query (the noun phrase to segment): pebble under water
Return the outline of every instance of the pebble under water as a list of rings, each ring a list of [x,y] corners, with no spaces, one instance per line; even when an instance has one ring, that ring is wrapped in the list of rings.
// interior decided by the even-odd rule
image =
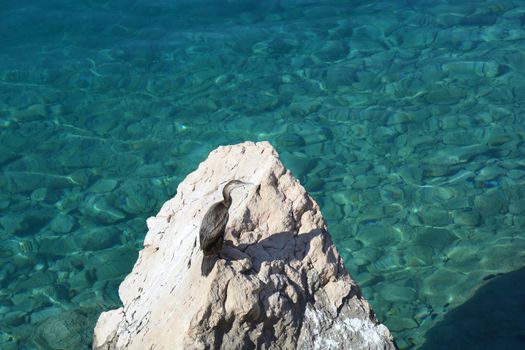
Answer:
[[[524,269],[525,261],[525,2],[516,0],[460,1],[436,0],[331,1],[291,0],[72,0],[26,1],[2,0],[0,8],[0,349],[89,349],[94,325],[100,312],[119,306],[118,285],[132,269],[146,231],[145,218],[155,215],[161,204],[175,195],[177,184],[217,146],[245,141],[269,140],[281,155],[283,161],[320,205],[330,232],[349,269],[382,322],[392,330],[400,349],[450,349],[487,348],[486,334],[507,334],[503,343],[491,342],[492,349],[525,347],[523,320],[523,272],[512,274],[514,283],[504,282],[506,274]],[[508,312],[494,323],[488,308],[475,305],[499,300]],[[510,294],[493,292],[493,283],[504,283]]]

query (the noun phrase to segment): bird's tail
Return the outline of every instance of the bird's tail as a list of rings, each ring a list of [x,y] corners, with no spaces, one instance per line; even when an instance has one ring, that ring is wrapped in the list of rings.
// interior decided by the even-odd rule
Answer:
[[[201,267],[201,275],[206,277],[213,269],[218,258],[216,254],[209,256],[204,255],[202,260]]]

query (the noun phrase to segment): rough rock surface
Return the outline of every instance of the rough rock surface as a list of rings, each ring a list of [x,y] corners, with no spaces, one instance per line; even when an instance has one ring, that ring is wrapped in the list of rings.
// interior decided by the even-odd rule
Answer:
[[[282,165],[275,150],[268,142],[255,143],[247,142],[239,145],[220,147],[179,185],[176,196],[164,204],[157,216],[148,219],[148,232],[138,259],[133,269],[120,286],[119,292],[124,307],[101,314],[95,329],[93,348],[98,349],[279,349],[396,349],[389,330],[375,319],[369,305],[345,269],[342,261],[329,236],[318,205]],[[233,199],[223,252],[224,258],[217,261],[208,276],[201,276],[202,253],[199,249],[197,237],[201,220],[210,205],[221,200],[221,188],[230,179],[238,179],[254,184],[232,191]]]

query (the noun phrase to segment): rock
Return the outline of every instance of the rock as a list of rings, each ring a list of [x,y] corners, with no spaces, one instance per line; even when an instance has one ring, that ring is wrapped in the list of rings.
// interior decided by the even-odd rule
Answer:
[[[418,184],[422,179],[422,170],[420,166],[415,164],[411,164],[409,165],[405,165],[401,166],[396,174],[400,177],[406,182],[410,184]]]
[[[47,189],[45,188],[41,188],[37,189],[32,192],[30,197],[32,202],[40,202],[45,200],[47,195]]]
[[[519,199],[517,200],[512,202],[509,206],[509,212],[513,214],[520,214],[525,212],[525,199]]]
[[[295,133],[291,132],[286,132],[286,133],[278,135],[275,140],[277,146],[281,148],[289,148],[296,149],[304,146],[305,145],[305,141],[303,137]]]
[[[480,215],[474,210],[464,210],[466,211],[461,211],[453,214],[455,224],[467,226],[475,226],[479,224],[480,220]]]
[[[107,225],[109,226],[103,227],[98,227],[85,229],[83,228],[76,231],[74,236],[76,244],[81,247],[83,251],[95,251],[109,248],[115,245],[120,242],[119,238],[121,233],[116,227]]]
[[[156,194],[143,182],[135,180],[126,180],[119,188],[114,190],[109,200],[113,205],[114,207],[131,214],[141,214],[149,211],[153,209],[157,203],[156,202]],[[111,211],[112,214],[116,212],[114,208]],[[120,215],[113,215],[116,217]]]
[[[456,87],[450,86],[446,88],[439,88],[432,90],[428,91],[428,93],[424,96],[424,100],[428,103],[431,103],[441,105],[449,105],[454,104],[459,102],[467,96],[467,92],[463,89]]]
[[[23,121],[25,122],[41,120],[45,120],[47,116],[46,106],[42,104],[34,104],[24,109],[15,111],[13,113],[12,118],[18,121]]]
[[[76,249],[76,242],[68,235],[62,235],[59,237],[48,237],[44,235],[40,235],[36,240],[38,244],[38,252],[41,254],[47,254],[60,256],[64,256],[69,254]]]
[[[107,200],[107,197],[102,195],[90,195],[82,204],[81,208],[81,212],[87,217],[97,222],[104,224],[112,224],[122,220],[126,218],[126,214],[110,205]]]
[[[59,213],[51,222],[51,228],[54,232],[59,233],[69,233],[75,224],[75,218],[70,215],[63,213]]]
[[[179,185],[176,196],[164,204],[157,216],[147,220],[149,229],[137,262],[118,290],[124,307],[101,314],[95,329],[93,349],[177,349],[181,348],[194,349],[220,348],[313,349],[335,348],[342,349],[396,349],[388,328],[379,323],[355,283],[346,271],[338,252],[332,243],[318,205],[282,165],[275,151],[268,142],[255,143],[248,142],[234,146],[220,147]],[[202,218],[210,204],[220,199],[220,185],[231,179],[238,179],[255,184],[234,191],[223,252],[209,273],[204,276],[201,270],[203,255],[199,248],[197,236]]]
[[[131,267],[137,256],[137,254],[135,250],[129,247],[117,247],[100,251],[96,254],[88,257],[84,261],[85,266],[87,271],[91,271],[96,277],[97,281],[103,281],[121,278]]]
[[[426,47],[430,46],[435,39],[437,33],[433,30],[427,30],[423,31],[414,29],[409,30],[405,29],[404,30],[400,30],[395,33],[399,38],[402,48],[419,48]]]
[[[325,43],[319,52],[316,53],[316,55],[321,61],[326,62],[332,62],[343,59],[347,56],[348,52],[348,47],[345,41],[339,40],[335,41],[330,41]]]
[[[352,186],[355,189],[359,189],[374,188],[378,186],[380,181],[379,177],[368,174],[366,175],[357,175],[356,180]]]
[[[443,64],[442,67],[443,71],[455,77],[463,77],[472,78],[476,76],[491,78],[497,76],[501,69],[497,62],[493,61],[485,62],[463,61],[453,62]]]
[[[445,226],[451,223],[452,220],[447,210],[442,209],[438,207],[428,207],[418,212],[421,221],[424,225],[431,226],[439,226],[437,227]]]
[[[486,146],[477,144],[461,147],[448,147],[444,149],[440,149],[422,160],[424,163],[432,165],[448,166],[460,164],[465,163],[469,161],[475,157],[482,154],[488,150]]]
[[[395,317],[391,317],[391,321],[392,325],[391,328],[397,330],[395,331],[400,331],[410,329],[414,329],[418,327],[418,324],[412,319],[408,318],[404,318],[393,316]]]
[[[297,152],[289,153],[284,151],[281,157],[283,161],[289,168],[293,169],[294,173],[300,178],[304,177],[306,174],[316,166],[316,162],[307,156],[303,153]]]
[[[97,193],[103,193],[112,191],[117,185],[118,181],[114,179],[105,179],[105,178],[99,180],[89,188],[90,192]]]
[[[508,172],[506,170],[500,167],[494,165],[490,165],[483,168],[479,171],[479,175],[474,179],[477,181],[487,181],[495,179],[500,176],[504,175]]]
[[[20,237],[29,236],[38,232],[46,226],[53,214],[52,210],[45,208],[31,208],[19,213],[14,213],[8,217],[6,215],[0,219],[0,226],[4,227],[7,233],[10,233]]]
[[[493,189],[494,190],[489,190],[484,193],[479,195],[474,198],[474,206],[484,217],[488,216],[497,215],[507,205],[507,201],[503,193]]]
[[[415,118],[412,114],[401,112],[396,112],[389,116],[386,122],[386,124],[390,126],[391,125],[401,124],[413,122]]]
[[[451,231],[440,228],[425,228],[417,231],[417,236],[413,239],[414,244],[419,245],[432,247],[441,250],[449,246],[459,238]]]
[[[76,349],[85,348],[89,343],[89,332],[86,328],[88,321],[87,317],[81,313],[76,311],[67,311],[51,317],[42,322],[36,329],[34,339],[35,343],[39,345],[39,348],[52,349]]]
[[[325,81],[328,88],[332,89],[336,89],[339,87],[349,86],[356,81],[356,72],[353,68],[345,67],[334,66],[327,69],[326,74]]]

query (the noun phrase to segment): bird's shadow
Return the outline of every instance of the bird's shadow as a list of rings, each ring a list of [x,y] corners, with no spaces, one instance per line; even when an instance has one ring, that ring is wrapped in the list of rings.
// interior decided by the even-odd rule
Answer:
[[[206,276],[212,271],[214,266],[218,259],[224,259],[227,263],[248,258],[251,263],[252,269],[258,272],[264,262],[269,262],[279,260],[287,264],[294,260],[301,260],[307,255],[310,250],[310,243],[314,238],[323,234],[322,229],[315,229],[307,233],[299,234],[295,232],[280,232],[269,235],[269,236],[254,243],[241,243],[235,246],[232,241],[226,241],[219,256],[203,257],[201,268],[201,275]],[[328,249],[332,244],[330,237],[326,234],[322,242],[322,249],[324,253],[328,253]],[[334,262],[337,262],[336,256],[333,256]]]

